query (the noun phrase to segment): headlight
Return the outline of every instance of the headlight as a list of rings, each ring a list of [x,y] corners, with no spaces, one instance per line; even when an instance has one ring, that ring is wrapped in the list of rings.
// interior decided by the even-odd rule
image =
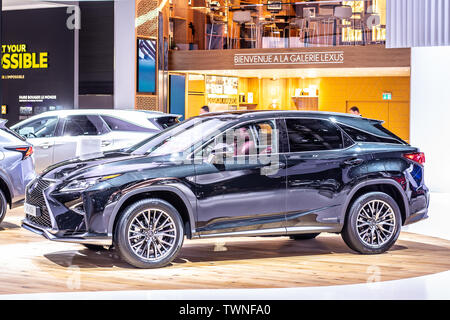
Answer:
[[[104,181],[120,176],[120,174],[115,174],[117,175],[112,175],[87,179],[81,180],[74,180],[70,182],[58,191],[62,192],[72,192],[83,191],[96,184],[100,182]]]
[[[70,182],[61,189],[58,191],[63,192],[69,192],[82,191],[96,184],[101,179],[99,178],[93,178],[95,179],[78,180],[74,180]]]

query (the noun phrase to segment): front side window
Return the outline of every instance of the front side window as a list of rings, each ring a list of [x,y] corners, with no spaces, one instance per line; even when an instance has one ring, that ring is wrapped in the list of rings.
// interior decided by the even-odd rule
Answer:
[[[231,128],[222,134],[216,137],[200,150],[197,151],[195,155],[197,157],[208,158],[211,154],[212,150],[216,150],[219,146],[224,150],[236,156],[259,155],[268,155],[278,152],[278,138],[275,121],[273,120],[264,120],[266,121],[257,122]]]
[[[343,149],[343,143],[342,132],[334,124],[327,120],[315,119],[292,119],[286,118],[286,124],[290,148],[290,152],[302,152],[311,151],[330,150]]]
[[[229,125],[231,119],[223,118],[194,118],[184,122],[165,130],[151,138],[140,143],[128,150],[131,152],[147,152],[150,156],[177,155],[186,153],[186,155],[194,150],[196,146],[200,145],[211,137],[219,132],[221,132],[223,127]]]
[[[40,118],[29,122],[15,129],[17,133],[26,138],[42,138],[53,137],[55,133],[58,122],[58,117],[50,117]]]
[[[63,136],[78,136],[95,135],[99,135],[103,134],[107,132],[104,122],[101,120],[99,116],[91,115],[75,115],[71,116],[68,116],[66,120],[64,125]]]

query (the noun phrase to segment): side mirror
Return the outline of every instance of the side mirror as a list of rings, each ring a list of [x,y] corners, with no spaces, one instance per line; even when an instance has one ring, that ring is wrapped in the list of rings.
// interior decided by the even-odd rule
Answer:
[[[225,158],[232,157],[234,156],[234,148],[228,145],[223,143],[219,143],[212,149],[209,156],[208,157],[207,161],[208,163],[217,164],[223,164]]]

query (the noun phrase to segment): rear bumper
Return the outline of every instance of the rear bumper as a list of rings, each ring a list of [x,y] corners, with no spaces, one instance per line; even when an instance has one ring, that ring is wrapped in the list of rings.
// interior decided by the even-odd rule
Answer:
[[[409,216],[405,221],[403,225],[409,225],[420,221],[428,218],[428,208],[427,208],[420,211]]]
[[[112,245],[112,238],[107,236],[102,236],[86,233],[74,236],[62,236],[58,235],[58,231],[38,226],[29,221],[25,219],[22,222],[22,227],[27,230],[40,235],[44,237],[49,240],[61,242],[88,244],[108,246]]]
[[[403,225],[407,225],[415,223],[428,218],[428,210],[430,202],[430,194],[428,190],[428,188],[425,195],[426,199],[425,204],[422,209],[410,215],[405,221]]]

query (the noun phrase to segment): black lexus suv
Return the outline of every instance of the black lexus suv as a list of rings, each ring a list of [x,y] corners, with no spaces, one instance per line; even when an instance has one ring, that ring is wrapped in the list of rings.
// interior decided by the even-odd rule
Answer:
[[[351,249],[364,254],[382,253],[390,248],[398,238],[401,227],[428,217],[429,194],[424,182],[424,155],[383,127],[382,122],[350,115],[334,113],[290,111],[250,111],[207,114],[184,121],[129,149],[95,155],[88,159],[73,159],[49,167],[28,186],[26,196],[26,215],[22,227],[52,240],[81,243],[93,249],[105,246],[114,247],[125,261],[139,268],[153,268],[168,265],[177,255],[185,239],[234,236],[288,236],[294,240],[311,239],[323,232],[341,233],[344,240]]]

